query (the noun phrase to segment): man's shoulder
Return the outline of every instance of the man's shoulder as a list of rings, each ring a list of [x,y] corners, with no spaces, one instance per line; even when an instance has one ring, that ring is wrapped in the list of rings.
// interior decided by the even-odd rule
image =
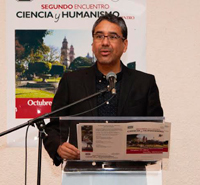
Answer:
[[[130,76],[135,79],[139,79],[145,81],[148,79],[154,79],[154,75],[144,72],[134,69],[129,68],[125,66],[125,71],[124,69],[125,73],[126,73]]]
[[[74,78],[78,78],[83,77],[88,74],[92,73],[94,70],[94,66],[89,67],[80,69],[70,72],[68,72],[64,73],[63,78],[71,78],[69,79]]]

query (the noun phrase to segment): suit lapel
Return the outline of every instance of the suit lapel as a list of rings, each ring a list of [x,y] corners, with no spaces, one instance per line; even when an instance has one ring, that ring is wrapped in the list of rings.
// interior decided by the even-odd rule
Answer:
[[[130,70],[125,66],[122,63],[123,67],[123,74],[121,83],[120,88],[120,94],[118,106],[118,116],[120,116],[127,100],[129,99],[127,98],[130,98],[129,94],[131,90],[131,89],[133,86],[133,79],[134,79],[132,74]]]
[[[94,94],[96,92],[95,79],[96,81],[95,76],[95,69],[94,65],[91,67],[87,69],[89,70],[86,70],[85,74],[85,78],[82,79],[84,79],[83,81],[86,94],[86,96],[88,96]],[[91,109],[95,107],[97,103],[96,101],[96,97],[89,99],[88,101]],[[97,114],[97,110],[93,110],[95,111],[91,111],[92,116],[96,116]]]

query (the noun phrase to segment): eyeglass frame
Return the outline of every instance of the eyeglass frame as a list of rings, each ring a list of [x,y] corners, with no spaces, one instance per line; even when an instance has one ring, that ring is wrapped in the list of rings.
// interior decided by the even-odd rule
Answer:
[[[96,40],[98,41],[102,41],[107,37],[108,40],[111,41],[112,41],[109,36],[110,36],[112,35],[107,35],[107,36],[100,32],[95,33],[93,35],[93,39],[95,40],[94,36],[98,34],[102,35],[104,37],[102,39]],[[120,36],[116,33],[111,33],[111,34],[116,36],[116,42],[118,39],[122,39],[123,41],[126,40],[124,37]]]

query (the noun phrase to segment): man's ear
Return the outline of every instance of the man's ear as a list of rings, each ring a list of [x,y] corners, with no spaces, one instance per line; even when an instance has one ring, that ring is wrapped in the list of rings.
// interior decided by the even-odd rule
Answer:
[[[92,52],[94,53],[93,44],[94,43],[91,44],[92,48]]]
[[[127,49],[128,45],[128,40],[126,40],[128,39],[124,40],[124,48],[123,52],[125,53]]]

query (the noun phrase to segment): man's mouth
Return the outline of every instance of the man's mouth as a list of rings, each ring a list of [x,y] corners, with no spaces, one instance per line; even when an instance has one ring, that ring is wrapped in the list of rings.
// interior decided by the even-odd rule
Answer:
[[[108,51],[101,51],[101,55],[106,56],[110,54],[110,52]]]
[[[106,56],[110,54],[112,52],[110,50],[106,49],[101,49],[100,51],[101,55]]]

